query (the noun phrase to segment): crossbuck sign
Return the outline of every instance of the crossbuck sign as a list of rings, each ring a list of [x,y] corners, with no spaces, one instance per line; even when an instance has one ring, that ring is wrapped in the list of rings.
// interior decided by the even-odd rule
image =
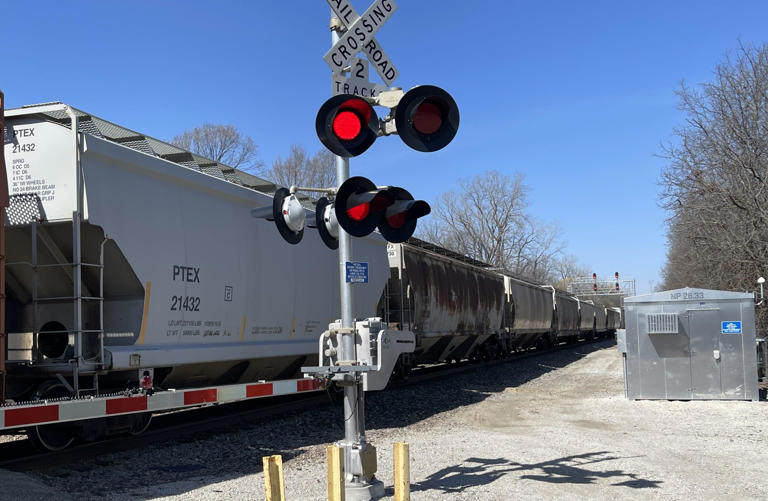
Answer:
[[[391,86],[393,82],[400,74],[373,35],[391,16],[398,7],[393,0],[376,0],[360,17],[348,0],[326,0],[336,15],[348,30],[339,39],[337,43],[325,54],[324,59],[335,75],[340,74],[345,67],[357,53],[364,52],[368,59],[387,86]]]

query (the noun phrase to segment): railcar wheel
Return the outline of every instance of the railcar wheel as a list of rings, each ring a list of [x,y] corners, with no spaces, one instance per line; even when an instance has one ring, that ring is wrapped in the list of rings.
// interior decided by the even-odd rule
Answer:
[[[78,426],[72,423],[60,423],[36,426],[27,430],[27,435],[30,441],[36,449],[42,452],[63,450],[71,445],[76,439],[78,432]],[[70,395],[66,387],[58,381],[49,381],[39,386],[34,399],[39,400],[67,397]]]
[[[137,436],[143,434],[147,430],[151,423],[152,419],[152,414],[153,413],[149,412],[139,414],[135,417],[134,421],[128,433],[133,436]]]

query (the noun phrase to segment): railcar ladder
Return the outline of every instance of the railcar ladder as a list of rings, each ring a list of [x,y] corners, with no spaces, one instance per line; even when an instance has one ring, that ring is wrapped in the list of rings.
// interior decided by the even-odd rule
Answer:
[[[74,354],[68,361],[72,374],[72,383],[70,390],[77,397],[81,396],[81,392],[93,392],[98,395],[98,370],[103,369],[104,351],[103,299],[104,289],[104,246],[107,240],[103,240],[100,246],[99,264],[83,262],[81,256],[81,223],[76,211],[72,219],[73,228],[72,235],[72,262],[68,262],[51,238],[37,220],[30,223],[30,230],[32,243],[31,264],[33,271],[32,297],[33,315],[33,351],[36,357],[35,362],[40,365],[46,365],[38,348],[38,338],[40,334],[38,322],[39,316],[38,306],[43,303],[71,301],[73,308],[73,328],[66,330],[46,330],[45,333],[74,335]],[[39,297],[39,270],[44,268],[62,268],[73,283],[73,296]],[[93,267],[99,270],[99,296],[92,295],[88,289],[83,293],[82,267]],[[98,329],[83,329],[83,306],[86,301],[99,302]],[[42,241],[57,262],[50,264],[40,264],[38,258],[38,241]],[[98,349],[94,356],[84,357],[85,336],[98,336]],[[89,369],[94,372],[92,388],[80,388],[79,379],[81,369]],[[59,375],[59,379],[66,385],[69,384]]]

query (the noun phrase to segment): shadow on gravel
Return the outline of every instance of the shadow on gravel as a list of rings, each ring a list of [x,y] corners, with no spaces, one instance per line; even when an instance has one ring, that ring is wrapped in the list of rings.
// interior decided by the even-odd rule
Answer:
[[[490,484],[499,478],[508,474],[524,473],[517,478],[559,484],[591,484],[602,478],[615,478],[622,481],[609,485],[636,488],[658,488],[662,481],[643,479],[634,474],[620,470],[592,470],[584,466],[623,458],[613,455],[608,450],[564,457],[544,462],[527,464],[500,458],[496,459],[468,458],[462,464],[439,470],[422,482],[411,485],[411,492],[436,490],[446,494],[460,493],[469,488]]]
[[[342,439],[344,420],[341,402],[287,414],[280,418],[254,418],[213,431],[199,432],[130,451],[118,452],[35,473],[39,479],[65,493],[88,499],[106,496],[110,498],[181,495],[203,486],[262,472],[262,456],[281,454],[284,462],[303,455],[312,446],[331,443]],[[578,345],[555,352],[485,368],[481,367],[467,373],[366,395],[366,428],[370,430],[408,426],[440,413],[480,402],[505,388],[517,386],[575,362],[593,352],[614,345],[614,341],[608,340],[586,345]],[[571,457],[535,465],[524,465],[503,460],[488,460],[473,458],[465,465],[436,473],[427,481],[417,485],[417,489],[443,489],[447,492],[461,491],[472,485],[487,483],[510,471],[528,471],[539,480],[554,482],[563,479],[585,482],[606,474],[584,470],[570,464]],[[636,483],[654,483],[614,471],[611,476],[626,477],[625,485]],[[145,486],[157,486],[157,490],[147,491]]]

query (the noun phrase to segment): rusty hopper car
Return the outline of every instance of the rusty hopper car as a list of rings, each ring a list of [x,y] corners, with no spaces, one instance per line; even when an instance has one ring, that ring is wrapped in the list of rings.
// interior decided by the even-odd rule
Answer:
[[[579,303],[574,297],[570,296],[563,292],[557,290],[556,297],[556,306],[557,328],[556,338],[559,339],[579,336]]]
[[[88,394],[137,384],[142,370],[152,371],[155,384],[167,387],[191,387],[291,377],[316,354],[318,336],[339,313],[337,254],[325,247],[316,232],[308,231],[299,246],[284,243],[271,222],[251,217],[250,209],[271,204],[274,185],[59,103],[7,110],[5,147],[11,196],[7,232],[8,397],[14,399]],[[356,288],[355,315],[361,319],[373,313],[389,274],[384,242],[377,234],[355,241],[353,258],[369,263],[370,281]],[[501,304],[484,321],[483,326],[499,322]]]
[[[606,308],[599,305],[595,305],[595,333],[599,335],[603,335],[607,329],[607,317]]]
[[[380,315],[386,321],[397,324],[416,333],[417,347],[415,355],[418,362],[435,362],[469,357],[481,347],[484,351],[488,345],[503,342],[505,305],[503,277],[497,273],[483,269],[480,263],[423,242],[419,247],[417,239],[411,239],[410,243],[388,245],[388,253],[391,270],[391,277],[380,305]]]
[[[580,318],[579,325],[579,330],[582,337],[593,337],[595,332],[595,324],[596,306],[590,301],[579,301]]]
[[[538,285],[509,276],[504,276],[506,298],[512,303],[512,321],[508,322],[514,335],[514,346],[524,348],[535,346],[540,339],[547,339],[554,328],[553,324],[554,312],[554,296],[552,287]]]
[[[616,331],[621,328],[621,310],[618,308],[607,308],[607,329],[609,334],[614,335]]]

